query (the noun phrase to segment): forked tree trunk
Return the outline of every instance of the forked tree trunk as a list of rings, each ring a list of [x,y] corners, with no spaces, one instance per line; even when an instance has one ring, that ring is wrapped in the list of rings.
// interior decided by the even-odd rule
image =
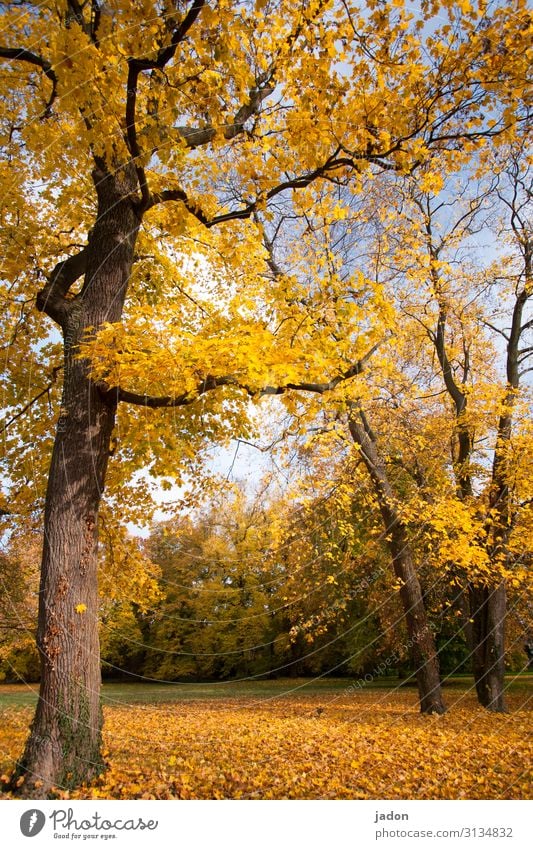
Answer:
[[[482,706],[492,711],[499,712],[505,711],[504,690],[505,655],[505,634],[504,629],[506,614],[506,594],[505,583],[501,582],[497,587],[477,586],[470,585],[469,589],[473,642],[472,661],[475,684],[478,700]]]
[[[91,779],[102,770],[100,686],[101,682],[98,630],[97,547],[99,506],[105,484],[110,442],[117,404],[103,397],[88,376],[86,362],[76,358],[76,349],[87,327],[97,328],[105,321],[117,321],[121,317],[139,224],[130,195],[137,188],[133,171],[112,175],[94,172],[98,199],[98,216],[85,253],[85,281],[80,294],[66,300],[67,283],[60,279],[61,293],[49,285],[40,306],[62,324],[65,348],[63,399],[51,463],[46,500],[38,630],[38,645],[41,661],[41,684],[37,709],[25,751],[11,784],[22,797],[47,797],[53,787],[70,787]]]
[[[395,506],[396,500],[389,480],[385,463],[379,451],[376,438],[364,414],[360,412],[361,424],[353,418],[348,422],[353,440],[360,446],[361,455],[373,484],[382,516],[395,575],[401,582],[400,596],[404,611],[409,641],[407,648],[415,669],[421,712],[442,714],[447,710],[442,697],[439,669],[434,634],[429,624],[421,585],[415,568],[407,531]]]
[[[503,334],[507,342],[506,353],[506,371],[507,385],[498,424],[489,497],[489,521],[486,528],[486,548],[490,561],[496,565],[509,566],[509,539],[511,531],[511,506],[509,484],[508,456],[513,426],[513,414],[522,375],[521,368],[531,354],[531,349],[526,345],[522,348],[522,335],[530,326],[530,322],[524,319],[524,309],[532,294],[533,266],[533,243],[526,219],[522,217],[521,194],[523,184],[517,159],[507,173],[511,180],[513,200],[504,200],[511,213],[510,224],[524,262],[521,288],[517,288],[509,334]],[[506,588],[503,580],[498,583],[469,586],[470,615],[472,622],[472,648],[473,670],[477,695],[480,704],[492,711],[504,711]],[[445,304],[442,300],[439,304],[439,318],[433,338],[447,390],[455,405],[459,452],[454,464],[459,497],[466,502],[474,498],[470,466],[474,442],[472,429],[465,420],[468,398],[465,387],[467,372],[462,385],[456,383],[446,349],[445,334],[447,316]],[[433,265],[432,275],[435,292],[439,292],[440,287],[437,266]]]

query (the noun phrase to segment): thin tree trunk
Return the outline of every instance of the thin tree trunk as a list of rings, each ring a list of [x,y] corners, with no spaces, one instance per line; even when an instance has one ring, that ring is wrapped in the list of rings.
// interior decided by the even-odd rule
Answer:
[[[421,585],[415,568],[407,531],[395,506],[396,500],[389,480],[385,463],[379,451],[376,438],[364,414],[360,412],[361,424],[352,417],[349,423],[352,438],[360,447],[362,457],[374,486],[386,531],[395,574],[401,583],[400,596],[404,611],[409,641],[408,649],[415,668],[421,712],[442,714],[447,710],[442,697],[438,660],[433,632],[428,621]]]
[[[91,779],[102,771],[100,686],[101,682],[98,630],[97,544],[99,505],[104,488],[111,436],[115,421],[116,403],[102,396],[88,375],[87,362],[76,358],[77,346],[88,327],[97,328],[105,321],[115,322],[121,317],[139,223],[131,198],[137,183],[131,169],[113,176],[99,171],[94,174],[98,198],[98,217],[84,253],[85,280],[81,293],[70,299],[65,298],[69,285],[59,273],[41,298],[41,307],[61,323],[64,335],[65,364],[62,405],[51,463],[46,500],[38,630],[38,644],[41,660],[41,684],[37,709],[25,750],[11,783],[21,796],[37,798],[49,795],[53,787],[70,787]]]
[[[478,700],[482,706],[492,711],[500,712],[505,711],[504,692],[505,653],[504,630],[506,611],[506,594],[505,583],[503,582],[496,587],[478,586],[470,585],[469,590],[473,635],[473,651],[472,655],[473,671]]]
[[[499,417],[489,496],[489,521],[486,527],[486,549],[492,564],[508,567],[511,524],[511,508],[508,475],[508,454],[513,424],[513,413],[521,378],[520,367],[530,355],[529,348],[520,349],[522,335],[529,325],[524,319],[524,308],[532,293],[532,276],[533,244],[527,219],[523,219],[520,193],[521,179],[517,160],[511,160],[512,166],[507,172],[513,188],[512,200],[506,200],[500,195],[511,212],[510,224],[524,262],[523,273],[523,287],[516,292],[509,335],[503,334],[507,341],[506,354],[506,369],[507,385],[503,402],[503,411]],[[469,595],[474,679],[479,702],[490,711],[505,711],[504,692],[506,596],[505,581],[482,584],[469,585]],[[474,498],[470,467],[473,448],[473,434],[465,418],[468,399],[465,387],[470,368],[468,355],[465,359],[462,385],[456,382],[446,348],[446,333],[447,313],[445,299],[439,298],[439,315],[435,333],[430,335],[437,353],[445,386],[455,406],[458,451],[453,463],[459,497],[466,502]],[[438,261],[438,253],[433,244],[430,217],[426,226],[429,254]],[[440,280],[436,262],[431,271],[434,292],[440,293]]]
[[[504,696],[505,654],[505,627],[507,602],[505,580],[498,582],[469,585],[470,616],[473,622],[472,627],[473,644],[472,651],[472,665],[476,690],[480,704],[491,711],[502,712],[506,709]],[[506,456],[510,434],[510,416],[508,423],[503,424],[506,417],[501,417],[499,425],[499,438],[495,454],[492,485],[489,498],[491,521],[487,528],[487,549],[492,564],[508,566],[509,555],[510,511]]]
[[[509,483],[508,457],[513,421],[512,415],[519,383],[518,360],[518,349],[521,330],[522,314],[528,291],[525,287],[516,299],[507,353],[507,376],[508,382],[501,415],[499,419],[489,495],[489,511],[490,521],[487,525],[487,549],[492,564],[509,567],[509,540],[512,522]],[[504,696],[506,593],[505,580],[498,583],[469,587],[469,593],[473,626],[473,670],[477,695],[480,703],[491,711],[502,712],[506,710]]]
[[[410,547],[404,537],[403,528],[396,525],[392,531],[389,547],[396,576],[401,582],[400,595],[405,615],[409,640],[409,653],[415,670],[420,702],[421,713],[444,713],[446,709],[442,696],[439,667],[434,635],[428,621],[422,589],[414,565]]]

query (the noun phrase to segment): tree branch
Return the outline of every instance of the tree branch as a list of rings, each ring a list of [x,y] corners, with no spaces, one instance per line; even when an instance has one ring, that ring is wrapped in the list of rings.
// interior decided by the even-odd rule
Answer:
[[[214,226],[220,222],[217,218],[210,222],[201,209],[192,203],[183,189],[179,188],[165,190],[151,194],[148,187],[145,174],[137,169],[143,200],[143,209],[149,209],[158,204],[171,201],[179,201],[183,202],[188,211],[207,227]],[[250,101],[241,107],[236,114],[233,123],[225,127],[223,134],[227,140],[233,139],[244,130],[245,123],[252,115],[256,113],[262,101],[273,91],[273,87],[260,85],[269,77],[265,74],[257,82],[257,86],[250,94]],[[192,149],[205,145],[215,137],[216,129],[212,127],[193,129],[183,127],[178,130],[186,142],[188,147]],[[141,152],[136,140],[134,106],[127,102],[127,111],[128,145],[133,156],[139,156]],[[130,88],[130,83],[128,83],[128,98],[132,101],[129,94]],[[246,218],[251,214],[252,210],[245,215]]]
[[[170,189],[151,194],[147,209],[149,209],[158,204],[173,201],[182,202],[188,211],[207,227],[212,226],[202,210],[193,204],[184,190],[179,188],[174,189]]]
[[[221,132],[226,140],[231,140],[241,133],[247,120],[257,113],[262,102],[274,91],[274,87],[270,82],[272,77],[271,72],[266,72],[256,80],[256,86],[249,92],[249,101],[238,110],[231,124],[226,124]],[[193,149],[203,146],[213,140],[217,132],[216,128],[211,126],[192,128],[181,125],[177,130],[189,148]]]
[[[0,433],[4,432],[17,420],[22,416],[42,397],[47,394],[56,382],[58,373],[63,369],[63,364],[55,366],[52,370],[49,384],[35,396],[23,407],[6,422],[0,427]],[[7,516],[10,513],[6,513]]]
[[[159,50],[156,59],[141,59],[132,57],[128,58],[128,73],[126,99],[126,139],[130,153],[134,161],[139,159],[141,155],[136,126],[136,109],[138,80],[140,73],[147,70],[162,69],[173,58],[178,46],[184,39],[196,20],[201,10],[205,4],[205,0],[194,0],[192,5],[180,24],[173,32],[170,44],[165,48]],[[141,207],[143,211],[150,206],[150,193],[144,169],[139,163],[135,162],[141,195]]]
[[[343,372],[326,382],[292,382],[279,386],[266,386],[256,390],[230,376],[214,377],[209,375],[199,383],[194,393],[187,392],[177,396],[153,396],[146,394],[135,393],[118,387],[111,387],[104,381],[97,382],[97,387],[103,397],[111,404],[122,402],[150,408],[171,408],[192,405],[198,397],[221,386],[231,386],[243,390],[252,398],[274,395],[279,396],[291,390],[311,392],[321,394],[334,390],[340,383],[360,374],[363,369],[363,364],[378,346],[377,344],[370,352]]]
[[[441,368],[444,382],[447,390],[455,405],[457,415],[460,415],[464,410],[466,406],[466,398],[465,394],[458,386],[454,378],[451,364],[446,350],[445,335],[446,322],[447,318],[445,309],[442,304],[439,304],[439,313],[436,332],[434,335],[434,344]]]
[[[63,328],[67,317],[68,303],[65,296],[73,284],[85,273],[88,249],[84,247],[80,252],[57,264],[54,268],[47,284],[37,295],[36,304],[38,310],[44,312]]]
[[[502,336],[508,343],[509,341],[509,335],[503,330],[497,327],[488,321],[486,320],[482,320],[483,324]]]
[[[517,363],[520,364],[525,360],[529,358],[533,353],[533,346],[529,346],[529,347],[522,349],[517,352],[518,356],[517,359]]]
[[[136,127],[136,106],[138,78],[141,72],[147,70],[162,70],[174,56],[178,45],[183,40],[205,4],[205,0],[195,0],[181,24],[174,31],[170,45],[158,52],[156,59],[141,59],[132,57],[128,59],[128,75],[126,109],[126,140],[131,154],[135,161],[141,154]],[[136,167],[141,193],[141,209],[144,211],[159,203],[175,200],[184,202],[188,210],[207,227],[214,226],[225,221],[248,218],[256,208],[262,197],[241,210],[216,217],[208,222],[202,211],[187,201],[186,194],[182,188],[164,190],[152,196],[149,189],[145,172],[140,165],[136,163]],[[260,105],[274,91],[275,85],[274,80],[276,69],[275,64],[257,77],[254,88],[250,89],[248,102],[240,107],[231,123],[226,125],[222,130],[224,138],[229,141],[244,131],[244,127],[249,118],[258,113]],[[211,126],[196,128],[182,127],[176,128],[188,147],[193,149],[208,144],[216,135],[217,129]],[[302,20],[288,39],[289,48],[293,45],[301,33],[303,26]],[[316,14],[323,7],[324,2],[319,2]]]
[[[509,385],[515,389],[518,388],[520,377],[518,366],[527,357],[520,359],[519,356],[520,352],[519,347],[520,339],[524,329],[522,322],[523,312],[530,295],[529,290],[525,287],[516,297],[512,316],[511,327],[507,350],[506,372]]]
[[[96,384],[101,395],[108,403],[113,404],[120,402],[151,408],[172,408],[191,405],[196,401],[198,397],[220,386],[231,385],[240,386],[234,379],[227,377],[216,378],[208,375],[197,387],[194,394],[187,392],[177,396],[153,396],[146,394],[135,393],[118,387],[110,387],[105,381],[101,381]]]
[[[218,215],[211,219],[207,219],[203,212],[192,206],[183,189],[175,189],[165,190],[152,196],[147,209],[159,203],[174,201],[181,201],[185,203],[189,211],[194,215],[208,228],[233,220],[244,220],[250,218],[257,209],[261,203],[267,202],[287,190],[304,188],[320,177],[324,177],[333,171],[343,168],[355,167],[355,162],[352,158],[343,157],[337,158],[338,151],[334,152],[325,163],[312,171],[285,181],[274,187],[264,194],[258,196],[242,208]]]
[[[143,209],[148,208],[150,200],[150,194],[144,169],[137,161],[141,155],[141,150],[138,141],[136,125],[136,108],[138,76],[140,71],[134,63],[138,60],[128,59],[128,68],[127,91],[125,116],[126,118],[126,139],[128,148],[134,162],[141,193],[141,205]]]
[[[156,59],[142,58],[131,58],[128,62],[134,65],[138,72],[146,70],[163,69],[174,56],[179,45],[185,38],[198,17],[202,9],[205,5],[206,0],[194,0],[187,13],[181,22],[173,32],[170,44],[166,47],[159,50]]]
[[[58,80],[50,62],[24,48],[16,48],[0,47],[0,58],[11,59],[28,63],[40,68],[44,74],[52,83],[52,90],[43,114],[42,118],[49,117],[52,105],[56,97]]]

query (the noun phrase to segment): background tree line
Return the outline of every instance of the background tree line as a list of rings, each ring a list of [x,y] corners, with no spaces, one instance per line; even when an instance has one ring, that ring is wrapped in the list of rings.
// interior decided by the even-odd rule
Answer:
[[[414,683],[410,645],[395,582],[390,573],[387,545],[376,518],[362,497],[347,503],[347,493],[337,490],[302,505],[286,500],[252,501],[236,486],[220,502],[195,515],[158,524],[146,540],[133,541],[121,569],[129,567],[134,550],[150,578],[149,589],[139,601],[131,600],[131,586],[113,598],[103,590],[100,605],[100,634],[103,679],[182,681],[233,680],[260,677],[343,676],[367,680],[394,675]],[[5,682],[39,681],[39,659],[34,640],[38,590],[38,538],[14,541],[2,558],[0,676]],[[444,582],[435,583],[428,563],[422,573],[428,614],[436,641],[441,675],[472,672],[471,637],[467,599]],[[527,610],[517,594],[518,603],[510,617],[506,669],[517,672],[526,667],[524,620]],[[101,586],[113,581],[109,557],[101,561]]]

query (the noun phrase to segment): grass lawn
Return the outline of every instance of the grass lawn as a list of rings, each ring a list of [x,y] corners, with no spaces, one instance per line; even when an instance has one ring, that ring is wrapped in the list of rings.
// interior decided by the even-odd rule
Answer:
[[[349,679],[323,679],[313,682],[295,679],[215,684],[172,684],[106,683],[103,690],[105,724],[104,741],[109,770],[92,787],[70,792],[59,789],[61,798],[290,798],[383,799],[530,798],[532,789],[531,703],[533,676],[528,673],[508,682],[508,714],[492,715],[477,705],[469,678],[453,678],[444,691],[450,710],[444,717],[419,715],[415,687],[398,687],[398,680],[380,680],[380,687],[356,688]],[[21,751],[36,700],[36,690],[22,685],[4,685],[0,687],[0,771],[6,776]]]

